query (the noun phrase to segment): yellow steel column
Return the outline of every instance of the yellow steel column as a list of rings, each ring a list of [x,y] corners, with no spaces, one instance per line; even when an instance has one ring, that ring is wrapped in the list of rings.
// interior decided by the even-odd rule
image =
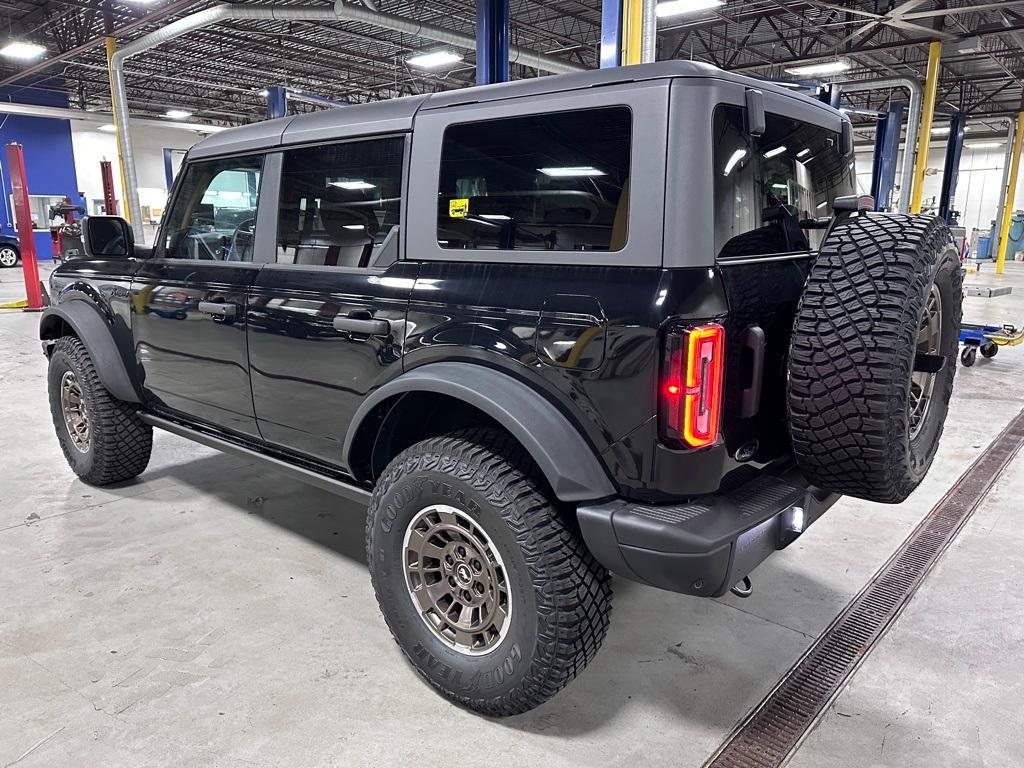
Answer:
[[[622,65],[640,64],[642,60],[643,20],[643,0],[622,0],[623,40]]]
[[[1003,274],[1008,242],[1008,236],[1011,223],[1014,199],[1018,179],[1022,150],[1024,143],[1024,111],[1020,111],[1017,117],[1014,142],[1009,175],[1007,181],[1007,187],[1004,199],[1004,208],[1001,213],[1002,219],[1000,229],[1001,234],[996,266],[996,274]]]
[[[936,99],[942,43],[935,41],[930,44],[921,121],[909,211],[914,214],[921,213],[924,180],[927,167],[932,123]],[[913,150],[908,147],[906,151]]]
[[[130,213],[125,186],[127,177],[125,170],[124,159],[119,135],[115,134],[118,162],[117,166],[119,171],[122,192],[121,196],[121,208],[119,212],[125,220],[130,222]],[[116,42],[114,36],[105,36],[106,55],[108,66],[108,81],[110,73],[110,61],[116,50]],[[117,107],[111,98],[111,107],[115,125],[118,120]],[[111,83],[111,93],[114,91]]]

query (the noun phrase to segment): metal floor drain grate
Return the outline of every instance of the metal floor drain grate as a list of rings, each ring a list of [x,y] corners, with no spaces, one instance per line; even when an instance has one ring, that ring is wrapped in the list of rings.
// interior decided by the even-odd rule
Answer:
[[[957,481],[879,571],[754,710],[737,727],[704,768],[775,768],[785,761],[864,658],[907,603],[944,550],[974,512],[1007,465],[1024,444],[1024,411],[1020,412]]]

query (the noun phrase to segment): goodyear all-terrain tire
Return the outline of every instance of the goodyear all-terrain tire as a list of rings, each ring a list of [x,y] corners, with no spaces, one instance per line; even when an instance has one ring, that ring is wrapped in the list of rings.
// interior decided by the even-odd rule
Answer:
[[[954,378],[961,315],[962,279],[958,253],[945,222],[935,217],[871,214],[849,218],[834,227],[813,264],[797,312],[789,355],[788,412],[794,451],[798,464],[811,481],[822,488],[878,502],[897,503],[906,498],[922,480],[932,462],[943,428]]]
[[[584,546],[571,513],[552,499],[543,478],[519,445],[501,430],[476,428],[423,441],[404,451],[389,464],[374,490],[367,521],[367,552],[373,586],[383,614],[395,640],[419,673],[438,691],[460,705],[491,717],[523,713],[547,700],[578,675],[598,651],[607,630],[611,598],[610,576]]]
[[[144,471],[149,461],[152,443],[152,428],[139,419],[136,405],[116,399],[103,386],[85,346],[77,337],[64,336],[55,343],[49,360],[48,383],[50,409],[57,436],[68,464],[83,481],[92,485],[102,486],[130,479]]]

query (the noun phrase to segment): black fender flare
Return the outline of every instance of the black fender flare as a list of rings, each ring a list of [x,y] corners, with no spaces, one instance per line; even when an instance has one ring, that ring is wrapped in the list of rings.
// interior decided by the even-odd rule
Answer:
[[[364,419],[382,402],[397,395],[414,392],[428,392],[446,395],[465,402],[490,416],[513,435],[537,464],[559,500],[570,502],[594,500],[616,495],[617,491],[596,454],[575,425],[550,401],[521,381],[507,374],[485,366],[461,362],[440,362],[426,364],[398,376],[374,391],[358,408],[346,434],[342,455],[347,467],[351,466],[350,453],[357,433]]]
[[[99,311],[86,301],[74,300],[46,308],[41,315],[38,337],[45,342],[59,337],[58,329],[63,323],[72,328],[75,334],[83,343],[92,360],[102,384],[117,399],[129,402],[141,402],[138,393],[126,368],[124,360],[118,349],[110,327]]]

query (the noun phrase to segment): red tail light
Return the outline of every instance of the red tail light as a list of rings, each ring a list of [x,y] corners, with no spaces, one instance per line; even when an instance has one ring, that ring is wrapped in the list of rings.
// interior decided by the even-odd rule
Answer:
[[[662,436],[667,441],[697,448],[714,444],[719,436],[724,362],[724,329],[718,324],[707,324],[685,330],[672,332],[667,335],[663,367],[660,420]]]

